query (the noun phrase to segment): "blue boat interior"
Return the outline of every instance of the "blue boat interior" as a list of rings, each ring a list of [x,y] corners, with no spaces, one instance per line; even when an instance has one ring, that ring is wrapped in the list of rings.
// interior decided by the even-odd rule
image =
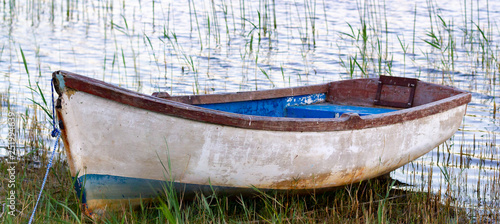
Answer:
[[[261,116],[278,117],[307,118],[335,118],[339,117],[344,113],[356,113],[362,116],[374,114],[386,113],[396,111],[396,109],[373,107],[368,107],[345,105],[337,105],[326,102],[326,93],[320,93],[318,94],[314,94],[268,99],[248,101],[234,102],[207,104],[198,104],[198,106],[211,109],[240,114]]]

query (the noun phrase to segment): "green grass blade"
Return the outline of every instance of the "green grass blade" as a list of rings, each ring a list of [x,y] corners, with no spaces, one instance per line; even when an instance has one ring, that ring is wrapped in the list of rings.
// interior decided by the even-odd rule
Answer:
[[[68,211],[70,215],[74,218],[76,222],[81,224],[82,222],[79,218],[77,214],[70,208],[66,205],[59,202],[53,198],[51,198],[55,204],[56,204],[62,207]]]

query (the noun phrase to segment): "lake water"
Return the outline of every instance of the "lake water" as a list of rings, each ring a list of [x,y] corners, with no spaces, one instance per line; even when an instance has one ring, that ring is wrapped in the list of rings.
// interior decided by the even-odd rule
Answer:
[[[53,71],[61,69],[95,78],[147,94],[157,91],[166,91],[173,95],[203,94],[297,86],[361,77],[375,77],[381,74],[412,77],[435,83],[452,86],[472,92],[472,99],[460,129],[451,139],[421,158],[391,173],[394,179],[413,185],[413,189],[431,190],[453,198],[456,205],[487,212],[498,210],[500,157],[496,142],[499,132],[499,120],[496,115],[499,92],[499,36],[500,1],[445,1],[419,0],[410,2],[390,0],[380,1],[273,0],[245,1],[212,0],[184,1],[149,0],[135,1],[92,0],[88,1],[3,1],[0,5],[0,95],[1,102],[0,139],[0,155],[6,155],[8,130],[7,119],[8,108],[15,112],[25,130],[34,124],[41,123],[43,128],[34,132],[25,131],[19,134],[17,143],[22,150],[32,150],[34,134],[46,136],[40,140],[41,144],[49,140],[49,125],[46,116],[29,99],[42,103],[42,98],[28,89],[38,84],[46,97],[50,97],[50,78]]]

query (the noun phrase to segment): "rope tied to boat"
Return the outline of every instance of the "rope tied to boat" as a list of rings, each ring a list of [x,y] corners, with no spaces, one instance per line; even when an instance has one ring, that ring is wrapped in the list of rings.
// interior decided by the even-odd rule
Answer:
[[[54,89],[53,82],[51,82],[51,88],[52,106],[52,123],[53,129],[51,133],[51,136],[54,137],[58,136],[60,134],[60,130],[56,127],[55,108],[54,99]]]
[[[51,133],[51,137],[56,137],[56,141],[55,141],[51,156],[47,165],[47,168],[42,184],[36,203],[30,218],[29,223],[30,224],[32,223],[43,191],[45,185],[48,177],[49,171],[52,165],[53,160],[58,144],[61,134],[60,130],[56,127],[55,107],[54,102],[54,87],[52,82],[51,81],[52,101],[52,123],[53,129]]]

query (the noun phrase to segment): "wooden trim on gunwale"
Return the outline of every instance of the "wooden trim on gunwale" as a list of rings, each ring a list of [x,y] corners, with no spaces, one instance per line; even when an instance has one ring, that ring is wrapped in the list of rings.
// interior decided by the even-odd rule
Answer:
[[[57,92],[60,96],[66,90],[61,88],[68,88],[83,92],[124,104],[154,112],[196,121],[249,129],[277,131],[317,132],[351,130],[377,127],[394,124],[417,119],[438,113],[466,104],[472,99],[469,93],[461,91],[457,95],[419,106],[393,112],[382,114],[371,115],[362,117],[356,116],[343,116],[339,118],[302,118],[270,117],[246,115],[232,113],[208,109],[188,104],[151,96],[135,92],[122,88],[97,80],[65,71],[57,71],[53,73],[53,81]],[[274,98],[282,96],[291,90],[284,89],[259,91],[252,92],[257,95],[272,93],[276,95],[266,97],[268,98]],[[324,88],[327,88],[330,84],[312,86],[315,92]],[[303,89],[306,93],[307,87],[299,87],[293,89]]]

